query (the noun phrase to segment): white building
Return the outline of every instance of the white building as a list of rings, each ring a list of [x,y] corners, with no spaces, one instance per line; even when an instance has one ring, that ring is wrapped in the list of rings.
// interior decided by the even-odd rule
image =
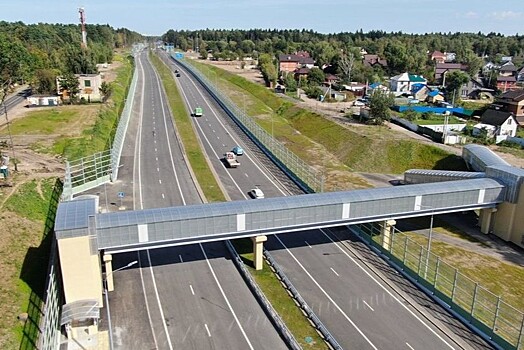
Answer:
[[[412,93],[412,90],[418,85],[427,85],[427,80],[423,76],[408,74],[407,72],[399,75],[395,76],[390,79],[390,90],[394,93],[398,95],[405,93]]]

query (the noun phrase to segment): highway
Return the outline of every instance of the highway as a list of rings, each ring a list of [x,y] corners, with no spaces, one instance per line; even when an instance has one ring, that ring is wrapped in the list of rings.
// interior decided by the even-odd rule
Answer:
[[[286,346],[245,283],[232,261],[223,241],[203,244],[148,250],[137,253],[116,254],[113,258],[113,270],[117,269],[134,260],[138,260],[138,267],[114,272],[115,290],[109,294],[112,325],[115,349],[286,349]],[[203,202],[193,183],[177,138],[173,122],[160,81],[147,56],[147,52],[143,52],[135,59],[139,70],[139,78],[132,119],[126,135],[118,181],[110,191],[117,190],[128,194],[121,204],[130,209],[158,208]],[[105,210],[113,210],[108,204]]]
[[[405,298],[379,279],[376,274],[363,264],[340,242],[349,239],[347,229],[340,240],[328,231],[316,230],[269,237],[266,247],[333,335],[345,349],[457,349],[470,346],[463,342],[457,343],[449,336],[452,332],[444,327],[438,328],[411,306]],[[177,78],[187,104],[192,109],[197,106],[204,107],[204,116],[194,120],[208,156],[212,161],[217,174],[233,200],[248,199],[247,191],[256,183],[268,197],[281,196],[299,192],[296,186],[282,183],[283,174],[273,166],[269,165],[253,144],[240,134],[227,115],[221,111],[195,79],[181,67],[164,56],[167,63],[181,72],[181,77]],[[241,166],[235,169],[227,169],[220,161],[221,154],[238,143],[247,153],[240,158]],[[485,343],[479,341],[479,348],[489,348]]]

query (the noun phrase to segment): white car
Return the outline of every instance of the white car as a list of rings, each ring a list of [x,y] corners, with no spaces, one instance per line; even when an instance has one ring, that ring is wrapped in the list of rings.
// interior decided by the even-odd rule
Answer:
[[[255,188],[250,191],[250,192],[254,199],[263,199],[264,197],[264,193],[259,188]]]

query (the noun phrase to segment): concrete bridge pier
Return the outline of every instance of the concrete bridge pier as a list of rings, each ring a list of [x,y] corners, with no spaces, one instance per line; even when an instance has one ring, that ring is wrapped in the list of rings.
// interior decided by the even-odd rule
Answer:
[[[391,249],[392,237],[393,231],[396,224],[396,220],[384,220],[381,226],[381,234],[383,238],[382,240],[382,244],[383,248],[389,251]]]
[[[495,208],[488,208],[484,209],[481,209],[479,213],[479,221],[481,233],[488,234],[492,231],[492,220],[494,215],[497,211],[497,209]]]
[[[104,254],[103,256],[103,260],[105,264],[105,280],[107,284],[107,291],[113,291],[114,289],[114,285],[113,276],[112,271],[113,273],[112,266],[112,255],[110,254]]]
[[[267,236],[263,235],[259,235],[261,236],[250,237],[253,243],[253,251],[254,257],[253,261],[255,269],[258,270],[262,270],[263,266],[263,243],[267,240]]]

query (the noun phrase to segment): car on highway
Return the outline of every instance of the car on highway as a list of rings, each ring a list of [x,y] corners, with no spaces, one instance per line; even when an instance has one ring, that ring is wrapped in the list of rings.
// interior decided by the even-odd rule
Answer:
[[[243,148],[239,146],[235,146],[232,150],[232,151],[235,155],[240,156],[244,154],[244,152]]]
[[[264,194],[262,190],[257,187],[256,187],[250,191],[251,196],[255,199],[264,199]]]

